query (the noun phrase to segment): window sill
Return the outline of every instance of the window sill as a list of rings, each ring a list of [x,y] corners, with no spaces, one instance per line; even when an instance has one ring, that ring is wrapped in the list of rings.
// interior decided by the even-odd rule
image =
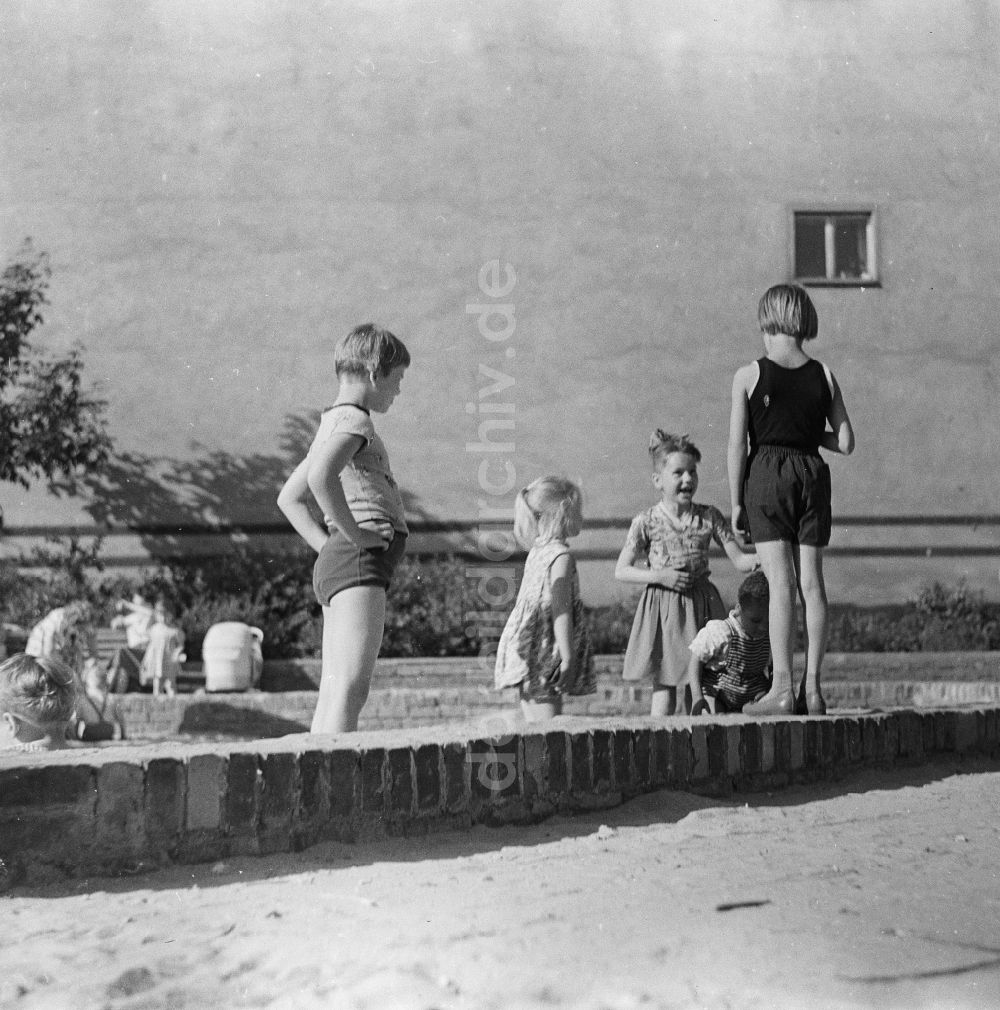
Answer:
[[[877,279],[862,280],[858,279],[797,278],[793,278],[793,282],[804,287],[826,287],[867,289],[868,288],[882,288],[881,282]]]

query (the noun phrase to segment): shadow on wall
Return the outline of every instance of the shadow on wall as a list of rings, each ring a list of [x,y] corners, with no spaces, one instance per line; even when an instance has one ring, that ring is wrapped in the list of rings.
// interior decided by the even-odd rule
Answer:
[[[307,723],[288,719],[268,712],[258,711],[251,708],[214,701],[187,706],[178,732],[182,735],[188,734],[211,733],[217,735],[228,735],[250,739],[271,738],[307,732],[310,728]]]
[[[278,493],[290,473],[308,451],[318,423],[319,412],[309,411],[286,416],[277,452],[240,455],[195,444],[193,458],[181,460],[129,452],[115,453],[101,471],[84,476],[74,486],[66,483],[55,489],[63,493],[84,493],[90,502],[84,508],[97,525],[134,530],[152,558],[165,561],[179,556],[224,554],[237,545],[245,545],[248,533],[265,534],[264,539],[254,536],[254,548],[278,547],[267,543],[266,533],[281,537],[295,535],[275,503]],[[402,490],[407,515],[421,522],[434,520],[420,505],[415,494]],[[287,540],[281,549],[288,551]]]

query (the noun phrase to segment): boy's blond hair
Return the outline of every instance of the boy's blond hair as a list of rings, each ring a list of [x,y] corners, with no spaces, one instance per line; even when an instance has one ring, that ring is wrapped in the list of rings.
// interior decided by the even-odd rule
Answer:
[[[8,712],[16,716],[22,716],[40,726],[46,726],[68,722],[74,713],[77,697],[77,687],[75,675],[69,666],[54,657],[33,657],[20,652],[0,664],[0,714]]]
[[[397,366],[409,367],[410,355],[403,342],[386,329],[367,323],[358,326],[338,342],[334,357],[334,364],[338,377],[345,374],[386,376]]]

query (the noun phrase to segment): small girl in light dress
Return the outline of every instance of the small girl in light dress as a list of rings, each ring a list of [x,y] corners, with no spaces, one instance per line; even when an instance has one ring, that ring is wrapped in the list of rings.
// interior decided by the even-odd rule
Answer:
[[[579,533],[582,526],[580,489],[567,479],[548,476],[537,479],[519,493],[514,506],[514,535],[518,542],[529,550],[518,595],[498,644],[494,685],[499,689],[519,686],[523,714],[528,721],[537,722],[560,714],[563,695],[586,695],[596,691],[591,648],[579,586],[579,576],[566,541]]]
[[[759,566],[756,554],[742,552],[729,523],[716,507],[693,502],[698,485],[697,465],[702,455],[686,435],[676,435],[657,430],[651,436],[649,451],[653,464],[653,484],[660,494],[660,501],[634,519],[616,565],[615,576],[619,581],[643,585],[624,660],[623,676],[627,681],[653,680],[651,715],[671,715],[677,710],[677,689],[688,683],[696,659],[689,650],[692,640],[709,619],[725,619],[726,609],[717,589],[709,579],[708,551],[712,540],[719,544],[739,571],[750,572]]]
[[[158,601],[154,610],[154,620],[149,629],[149,641],[143,656],[140,672],[140,681],[143,687],[150,686],[154,695],[173,696],[177,690],[177,682],[186,656],[184,652],[185,636],[180,627],[175,625],[174,617],[169,607],[162,601]]]

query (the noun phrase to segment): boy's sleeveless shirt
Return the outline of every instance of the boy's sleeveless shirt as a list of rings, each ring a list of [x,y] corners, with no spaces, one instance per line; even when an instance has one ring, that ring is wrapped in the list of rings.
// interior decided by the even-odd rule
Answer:
[[[762,356],[758,361],[760,373],[758,381],[749,398],[749,430],[751,451],[762,445],[783,446],[814,454],[818,452],[832,400],[832,396],[823,365],[814,358],[795,369],[785,368]]]
[[[360,524],[377,520],[390,522],[396,531],[405,535],[408,531],[401,494],[392,474],[384,444],[376,433],[368,411],[354,405],[344,404],[328,408],[322,415],[310,452],[336,432],[356,435],[365,440],[364,444],[341,472],[339,476],[348,505],[356,521]],[[329,525],[329,517],[324,517]]]

